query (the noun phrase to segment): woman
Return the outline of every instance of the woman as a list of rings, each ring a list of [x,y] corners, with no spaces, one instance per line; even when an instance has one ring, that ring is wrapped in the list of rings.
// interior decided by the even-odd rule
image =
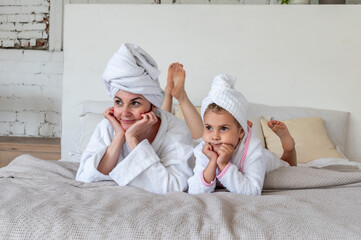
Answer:
[[[163,101],[163,91],[160,87],[158,77],[160,73],[153,58],[142,49],[134,44],[123,44],[110,60],[103,74],[103,80],[109,94],[114,100],[114,106],[105,110],[104,114],[105,118],[97,126],[82,156],[80,165],[75,180],[86,182],[113,180],[121,186],[133,186],[157,193],[164,193],[172,191],[184,191],[187,187],[187,179],[192,175],[192,171],[188,165],[188,161],[192,158],[193,145],[191,134],[185,123],[167,112],[160,109]]]

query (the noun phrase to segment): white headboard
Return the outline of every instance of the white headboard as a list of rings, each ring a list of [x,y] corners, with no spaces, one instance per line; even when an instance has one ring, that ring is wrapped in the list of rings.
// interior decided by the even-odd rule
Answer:
[[[155,58],[161,70],[161,86],[165,86],[168,65],[172,62],[178,61],[183,63],[187,72],[186,88],[192,102],[199,105],[208,92],[213,77],[219,73],[228,73],[239,77],[236,87],[252,102],[274,105],[302,106],[346,111],[351,112],[348,142],[345,153],[350,159],[361,161],[361,123],[361,113],[359,92],[361,88],[361,32],[358,27],[361,20],[361,6],[328,6],[314,5],[310,6],[252,5],[90,5],[76,5],[72,4],[65,7],[64,48],[64,69],[62,118],[62,158],[67,160],[68,152],[74,149],[77,143],[79,125],[77,104],[85,100],[110,100],[101,80],[101,76],[107,62],[124,41],[138,44]]]

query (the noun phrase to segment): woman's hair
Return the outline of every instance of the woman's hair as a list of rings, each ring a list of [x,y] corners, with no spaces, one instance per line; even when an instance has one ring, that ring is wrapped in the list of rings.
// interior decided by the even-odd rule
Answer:
[[[210,103],[212,104],[209,104],[205,111],[205,114],[210,111],[214,111],[212,112],[218,113],[222,111],[226,111],[225,109],[221,107],[214,103]],[[232,117],[236,124],[238,128],[241,128],[241,126],[239,122],[233,117],[233,114]]]

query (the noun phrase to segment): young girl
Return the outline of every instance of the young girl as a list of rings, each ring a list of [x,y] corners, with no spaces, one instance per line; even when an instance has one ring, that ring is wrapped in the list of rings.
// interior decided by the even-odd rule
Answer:
[[[194,152],[196,159],[196,165],[194,169],[194,175],[188,180],[189,186],[188,192],[192,194],[198,193],[213,192],[217,184],[232,192],[247,195],[257,195],[261,194],[265,173],[281,166],[296,165],[296,154],[294,146],[294,141],[285,125],[281,122],[277,121],[270,121],[268,125],[280,138],[284,149],[284,153],[281,160],[274,154],[263,148],[260,142],[253,134],[247,123],[247,102],[243,95],[234,89],[235,78],[222,74],[215,77],[209,95],[203,100],[202,105],[201,113],[204,120],[203,141],[195,148]],[[188,101],[187,107],[194,106]],[[185,116],[190,115],[189,112],[184,112]],[[173,75],[177,75],[177,70]],[[180,102],[181,106],[185,102]],[[192,124],[187,126],[194,126],[193,122]]]
[[[123,44],[110,60],[103,74],[103,80],[109,94],[114,100],[114,106],[106,109],[104,113],[105,119],[98,124],[85,150],[82,155],[80,164],[75,180],[86,182],[113,180],[121,186],[133,186],[157,193],[164,193],[172,191],[184,191],[187,187],[187,179],[191,176],[192,172],[188,165],[188,160],[193,158],[193,146],[191,134],[185,123],[166,111],[159,109],[163,101],[163,91],[160,87],[158,77],[160,72],[154,59],[141,48],[133,44]]]

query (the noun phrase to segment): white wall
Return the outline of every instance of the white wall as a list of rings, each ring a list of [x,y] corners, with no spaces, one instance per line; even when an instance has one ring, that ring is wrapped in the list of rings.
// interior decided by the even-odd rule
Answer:
[[[101,81],[101,75],[108,60],[119,47],[122,42],[134,42],[141,46],[157,60],[162,71],[161,83],[164,88],[168,64],[174,61],[182,61],[187,71],[186,89],[195,104],[199,104],[206,95],[214,75],[224,71],[240,78],[236,86],[252,102],[274,105],[293,105],[347,111],[351,112],[350,128],[346,153],[350,159],[361,161],[360,134],[361,136],[361,114],[359,90],[361,86],[361,32],[357,30],[361,19],[361,6],[290,6],[286,8],[279,6],[232,6],[228,5],[188,6],[183,5],[173,6],[168,5],[158,6],[93,5],[79,6],[67,6],[65,24],[65,57],[63,95],[63,132],[75,130],[80,126],[75,125],[77,108],[70,108],[81,99],[92,98],[108,100],[105,89]],[[86,82],[95,82],[96,87],[72,94],[72,88],[81,89],[86,83],[80,79],[86,79]],[[97,44],[107,38],[106,44],[100,48]],[[72,141],[63,134],[62,141]],[[72,116],[74,121],[67,122]]]

